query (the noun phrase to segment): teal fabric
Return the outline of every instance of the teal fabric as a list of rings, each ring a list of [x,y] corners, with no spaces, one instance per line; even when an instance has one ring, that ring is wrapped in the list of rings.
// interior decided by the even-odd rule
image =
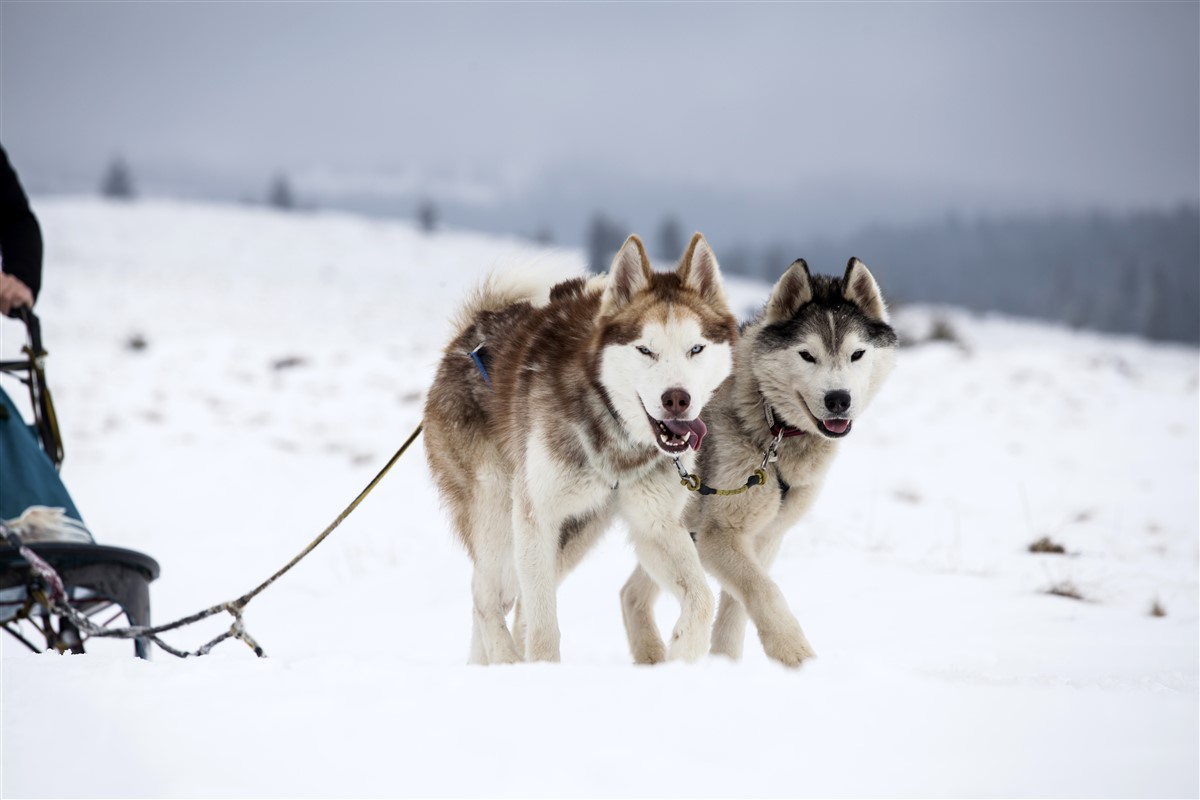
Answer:
[[[33,431],[25,422],[9,396],[0,387],[0,521],[16,518],[32,505],[64,508],[66,515],[82,522],[81,517],[50,459],[42,449]]]

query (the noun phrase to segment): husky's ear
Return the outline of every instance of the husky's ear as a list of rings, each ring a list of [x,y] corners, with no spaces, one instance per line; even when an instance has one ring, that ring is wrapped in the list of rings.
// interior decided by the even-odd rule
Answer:
[[[808,266],[804,259],[800,258],[793,262],[774,287],[767,305],[766,321],[770,324],[791,319],[801,307],[812,300],[813,294]]]
[[[720,274],[720,268],[714,253],[701,233],[697,232],[693,236],[681,260],[676,272],[682,284],[698,292],[707,303],[717,308],[724,309],[726,305],[725,296]]]
[[[860,308],[868,316],[885,323],[889,321],[885,303],[878,285],[866,266],[856,258],[850,258],[843,279],[843,297]]]
[[[652,273],[652,269],[644,246],[638,235],[630,235],[617,253],[611,266],[606,290],[601,302],[601,314],[606,315],[613,313],[627,305],[637,293],[649,285]]]

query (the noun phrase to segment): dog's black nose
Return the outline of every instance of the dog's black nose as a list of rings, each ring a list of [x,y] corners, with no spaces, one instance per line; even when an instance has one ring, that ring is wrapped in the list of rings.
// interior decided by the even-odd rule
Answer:
[[[824,401],[826,407],[831,413],[838,414],[843,414],[848,410],[851,404],[851,396],[849,392],[844,390],[835,390],[826,393]]]
[[[681,388],[672,388],[663,393],[661,400],[664,410],[671,414],[678,415],[685,413],[690,405],[690,396],[687,391]]]

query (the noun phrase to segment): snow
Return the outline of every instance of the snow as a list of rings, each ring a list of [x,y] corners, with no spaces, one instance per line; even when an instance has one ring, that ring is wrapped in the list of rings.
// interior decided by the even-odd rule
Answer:
[[[34,654],[6,635],[0,639],[0,795],[5,797],[450,796],[1198,796],[1200,424],[1197,350],[937,308],[902,308],[895,322],[910,341],[888,385],[846,442],[815,508],[788,537],[773,572],[820,657],[794,672],[768,661],[751,632],[744,660],[634,667],[629,662],[616,593],[635,562],[623,532],[615,529],[560,590],[563,664],[467,667],[470,562],[450,532],[418,445],[316,552],[247,607],[246,624],[270,657],[230,641],[203,659],[131,658],[129,643],[92,641],[87,655]],[[62,474],[98,540],[152,554],[163,568],[151,591],[155,622],[166,622],[249,591],[306,545],[351,501],[419,422],[423,399],[458,299],[487,269],[521,265],[564,276],[582,268],[579,253],[455,231],[424,235],[407,224],[322,212],[285,215],[259,209],[148,201],[122,205],[88,199],[36,198],[47,243],[47,281],[39,305],[67,456]],[[166,638],[193,649],[229,625],[222,617]],[[729,279],[739,313],[763,303],[768,286]],[[1067,548],[1068,555],[1029,554],[1026,546],[1046,534]],[[2,322],[4,356],[20,350],[21,327]],[[960,342],[923,342],[938,319],[952,327]],[[1083,601],[1045,594],[1059,582],[1074,585]],[[662,599],[658,619],[668,631],[678,607]]]

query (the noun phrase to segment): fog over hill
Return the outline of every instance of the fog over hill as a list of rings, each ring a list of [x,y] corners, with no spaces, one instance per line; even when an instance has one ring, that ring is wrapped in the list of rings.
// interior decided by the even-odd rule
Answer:
[[[659,258],[677,258],[680,237],[699,229],[710,239],[726,271],[768,281],[776,279],[793,259],[803,256],[815,272],[839,273],[852,255],[866,261],[896,302],[949,304],[1067,323],[1072,326],[1194,343],[1200,340],[1200,211],[1192,202],[1154,209],[1094,210],[1067,203],[1038,206],[1016,198],[1004,199],[943,187],[911,188],[877,182],[820,181],[770,191],[635,182],[584,170],[534,182],[514,177],[506,182],[446,174],[435,191],[428,179],[408,182],[387,173],[349,177],[326,173],[301,174],[294,182],[299,209],[340,209],[382,218],[414,219],[423,208],[435,229],[457,229],[518,236],[559,247],[583,247],[592,270],[603,269],[626,235],[639,233]],[[140,195],[266,202],[266,187],[187,169],[149,169],[135,175]],[[34,181],[34,185],[92,191],[79,176],[58,182]]]
[[[303,170],[290,178],[299,208],[345,210],[381,218],[416,219],[423,208],[432,227],[519,236],[553,246],[585,248],[590,269],[603,270],[627,234],[639,233],[659,258],[677,258],[682,237],[697,229],[706,234],[727,271],[773,282],[793,259],[803,256],[815,272],[841,272],[851,255],[863,259],[881,279],[895,302],[943,303],[1062,322],[1074,326],[1193,343],[1200,341],[1200,210],[1196,201],[1142,208],[1090,208],[1076,200],[977,192],[958,186],[820,177],[774,188],[651,180],[574,164],[541,175],[386,170],[346,173],[328,169]],[[245,177],[179,165],[132,167],[139,197],[176,197],[261,204],[268,201],[268,183],[254,184]],[[97,181],[92,175],[61,169],[34,173],[29,185],[48,197],[60,191],[91,194]]]

